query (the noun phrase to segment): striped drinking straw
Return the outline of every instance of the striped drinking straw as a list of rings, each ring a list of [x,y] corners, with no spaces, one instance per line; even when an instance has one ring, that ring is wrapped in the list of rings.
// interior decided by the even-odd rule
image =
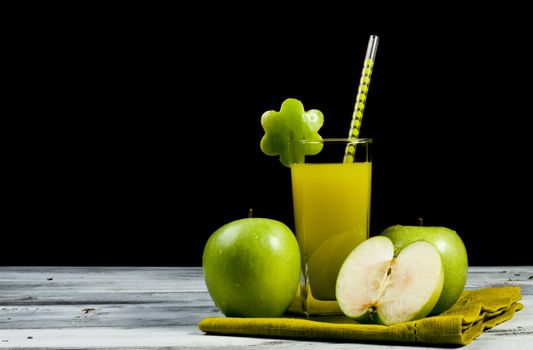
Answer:
[[[369,39],[366,53],[363,68],[359,85],[353,114],[350,128],[349,137],[351,139],[356,139],[358,138],[369,87],[379,40],[379,37],[375,35],[371,35]],[[344,163],[353,163],[355,156],[355,144],[349,144],[346,148],[344,158]]]

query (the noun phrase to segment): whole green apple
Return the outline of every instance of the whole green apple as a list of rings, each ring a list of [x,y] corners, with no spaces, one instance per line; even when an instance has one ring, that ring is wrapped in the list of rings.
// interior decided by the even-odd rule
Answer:
[[[468,261],[466,249],[463,242],[457,233],[450,229],[443,227],[432,227],[395,225],[385,229],[381,234],[391,239],[394,244],[395,248],[402,248],[415,241],[422,240],[433,243],[437,248],[441,256],[444,269],[444,283],[442,292],[439,300],[429,315],[436,315],[446,310],[452,306],[462,293],[466,284],[468,268]]]
[[[300,255],[298,243],[293,233],[286,225],[279,221],[265,218],[246,218],[231,222],[221,227],[213,233],[206,243],[203,254],[203,265],[205,281],[209,292],[215,304],[225,316],[242,317],[278,317],[282,315],[292,302],[299,284],[300,272]]]

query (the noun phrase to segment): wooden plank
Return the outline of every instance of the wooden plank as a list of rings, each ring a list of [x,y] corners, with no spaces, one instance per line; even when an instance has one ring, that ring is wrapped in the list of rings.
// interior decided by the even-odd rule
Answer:
[[[4,331],[0,330],[0,347],[54,349],[66,348],[73,349],[91,349],[95,348],[118,349],[217,349],[267,349],[277,348],[282,349],[379,349],[412,350],[413,346],[342,343],[298,341],[279,339],[272,339],[245,337],[234,337],[201,335],[196,328],[189,326],[188,327],[140,328],[131,329],[111,328],[81,328],[59,329],[13,330],[7,336]],[[464,348],[470,350],[477,349],[498,350],[503,349],[530,350],[533,338],[530,334],[492,334],[486,333]],[[435,347],[427,347],[417,346],[416,349],[435,349]]]
[[[201,268],[191,267],[0,267],[0,347],[53,349],[60,348],[90,348],[101,347],[111,349],[129,347],[138,349],[167,348],[247,348],[252,346],[256,349],[278,348],[305,349],[317,348],[332,349],[412,349],[412,347],[363,344],[330,343],[244,337],[225,337],[204,335],[197,327],[198,322],[205,317],[221,315],[212,302],[205,285]],[[502,267],[470,267],[467,288],[508,285],[519,285],[522,289],[524,309],[511,320],[485,333],[466,348],[471,349],[530,349],[533,342],[533,267],[523,266]]]

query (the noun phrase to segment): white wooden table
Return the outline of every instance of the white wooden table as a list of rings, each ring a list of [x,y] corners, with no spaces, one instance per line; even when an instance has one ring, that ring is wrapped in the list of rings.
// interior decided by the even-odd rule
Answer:
[[[205,286],[201,268],[197,267],[0,267],[0,348],[91,349],[95,348],[112,349],[203,349],[207,348],[282,349],[415,349],[408,346],[318,342],[276,339],[204,335],[196,326],[203,317],[221,315],[212,302]],[[514,318],[486,332],[464,349],[533,349],[533,266],[470,267],[467,288],[508,285],[519,285],[522,289],[524,309],[516,314]]]

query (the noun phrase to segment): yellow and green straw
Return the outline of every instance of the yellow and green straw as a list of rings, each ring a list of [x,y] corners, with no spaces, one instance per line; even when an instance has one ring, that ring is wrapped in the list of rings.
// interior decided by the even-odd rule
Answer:
[[[371,35],[369,39],[362,72],[360,82],[357,93],[356,100],[349,133],[349,138],[353,140],[358,138],[359,134],[369,87],[379,40],[379,37],[375,35]],[[344,163],[352,163],[355,158],[355,143],[350,143],[346,148],[344,158]]]

